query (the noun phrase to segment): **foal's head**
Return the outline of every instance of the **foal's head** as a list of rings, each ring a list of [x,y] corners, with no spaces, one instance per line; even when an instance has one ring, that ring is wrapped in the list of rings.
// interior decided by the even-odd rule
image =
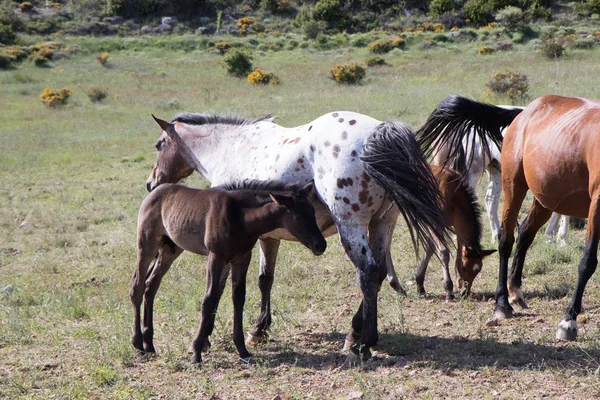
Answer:
[[[170,130],[175,128],[173,124],[155,118],[156,121],[163,130],[155,145],[157,152],[157,158],[146,185],[148,191],[150,192],[161,184],[166,183],[176,183],[193,173],[194,169],[186,159],[185,154],[179,147],[173,138],[169,134]]]
[[[490,250],[474,249],[464,245],[459,251],[461,251],[460,260],[456,266],[457,272],[459,276],[459,287],[465,286],[466,292],[467,296],[470,292],[473,282],[482,269],[484,258],[492,254],[497,250],[494,249]]]
[[[320,255],[326,250],[327,244],[317,224],[315,214],[314,208],[308,199],[313,190],[314,185],[311,181],[309,184],[291,194],[274,193],[270,193],[272,200],[285,209],[281,221],[282,227],[299,240],[305,246],[311,250],[316,255]]]

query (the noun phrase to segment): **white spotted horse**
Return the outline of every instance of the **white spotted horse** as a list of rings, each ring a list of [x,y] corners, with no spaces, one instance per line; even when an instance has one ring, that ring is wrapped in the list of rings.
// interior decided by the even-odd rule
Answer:
[[[464,157],[461,140],[473,130],[485,146],[490,141],[501,147],[502,186],[504,198],[499,244],[499,278],[496,294],[495,314],[498,319],[512,317],[513,309],[510,303],[527,307],[521,291],[522,273],[526,254],[537,232],[548,220],[553,212],[588,219],[584,252],[578,267],[578,281],[564,318],[559,325],[556,336],[559,340],[575,340],[578,333],[576,318],[581,311],[584,288],[597,267],[597,256],[600,228],[600,102],[588,99],[547,95],[535,100],[522,110],[509,110],[457,96],[452,96],[444,100],[431,115],[426,123],[417,133],[423,149],[428,150],[434,142],[446,143],[449,149],[450,159]],[[526,219],[519,227],[516,247],[509,280],[508,265],[513,246],[518,214],[529,189],[535,197]],[[501,129],[507,126],[506,135],[502,138]]]
[[[386,276],[395,290],[405,293],[395,274],[390,251],[392,236],[398,217],[401,213],[407,223],[414,246],[423,245],[430,249],[438,239],[448,246],[450,242],[450,229],[440,205],[441,196],[436,182],[411,129],[400,123],[379,121],[359,113],[341,111],[326,114],[302,126],[286,128],[274,123],[270,116],[254,120],[235,117],[188,113],[177,114],[170,123],[157,120],[163,131],[156,143],[157,159],[147,184],[149,192],[162,183],[175,183],[197,170],[214,186],[251,179],[306,183],[314,180],[315,194],[312,199],[318,224],[324,236],[331,236],[337,231],[345,252],[355,267],[360,288],[363,296],[344,347],[355,355],[369,356],[371,347],[377,343],[377,295]],[[270,295],[280,240],[295,240],[289,233],[279,229],[260,237],[259,287],[261,291],[261,312],[247,340],[262,340],[271,322],[271,304]]]

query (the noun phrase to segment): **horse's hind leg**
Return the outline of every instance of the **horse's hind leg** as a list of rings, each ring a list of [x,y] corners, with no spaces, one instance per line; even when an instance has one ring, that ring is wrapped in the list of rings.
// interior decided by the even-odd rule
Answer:
[[[243,311],[246,294],[246,280],[248,267],[251,259],[252,254],[250,251],[243,259],[233,264],[232,265],[232,294],[234,309],[233,339],[241,359],[245,360],[251,357],[251,353],[249,353],[244,342],[243,323]]]
[[[424,282],[426,274],[427,268],[434,252],[432,249],[425,250],[419,265],[417,268],[415,279],[418,293],[421,297],[426,295],[426,291],[424,287]]]
[[[156,351],[153,345],[153,338],[154,334],[153,325],[153,308],[154,300],[162,279],[169,269],[174,261],[183,251],[181,248],[168,244],[163,244],[158,258],[149,276],[146,280],[144,298],[144,310],[143,327],[142,331],[145,351],[154,353]]]
[[[213,253],[210,253],[207,266],[207,280],[205,293],[202,305],[201,316],[201,320],[198,332],[193,342],[193,349],[192,363],[202,363],[201,353],[207,343],[207,339],[213,331],[217,308],[222,292],[220,289],[222,272],[226,269],[225,261]]]
[[[566,242],[569,228],[569,225],[570,217],[566,215],[561,215],[558,233],[558,240],[559,244],[563,246],[567,244]]]
[[[551,216],[550,220],[547,227],[545,231],[546,241],[547,243],[551,243],[555,242],[557,226],[558,226],[561,215],[557,213],[553,213]]]
[[[521,291],[523,265],[525,260],[526,254],[536,235],[539,230],[548,220],[551,216],[552,212],[544,207],[534,198],[532,206],[527,217],[520,227],[516,248],[510,275],[510,279],[508,282],[509,300],[511,305],[519,304],[522,308],[528,308]]]
[[[600,233],[600,190],[596,190],[591,197],[592,201],[589,211],[584,254],[578,266],[578,281],[573,296],[568,305],[566,311],[566,316],[559,324],[556,336],[558,340],[567,340],[571,341],[576,339],[578,333],[578,329],[576,319],[582,308],[582,298],[585,287],[588,281],[596,270],[598,260],[597,256]]]
[[[143,238],[138,240],[138,245],[136,269],[133,274],[131,281],[130,297],[134,311],[134,323],[132,341],[133,345],[137,350],[144,351],[143,338],[141,327],[140,312],[145,290],[145,284],[148,268],[154,259],[155,264],[160,263],[159,250],[159,244],[151,239]]]
[[[266,331],[269,327],[271,323],[271,308],[270,303],[271,291],[274,279],[275,265],[280,244],[280,240],[269,239],[265,240],[259,240],[260,249],[259,280],[259,286],[261,293],[261,309],[260,314],[255,323],[253,328],[248,334],[247,343],[258,342],[265,339],[267,335]]]

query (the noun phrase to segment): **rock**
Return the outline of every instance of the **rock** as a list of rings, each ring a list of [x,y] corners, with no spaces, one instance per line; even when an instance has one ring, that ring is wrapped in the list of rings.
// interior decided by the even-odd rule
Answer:
[[[161,18],[161,25],[171,25],[177,22],[177,18],[173,16],[167,16]]]
[[[105,22],[113,24],[119,24],[125,21],[125,20],[123,17],[119,16],[110,16],[102,18],[102,21]]]
[[[363,393],[361,392],[349,392],[347,396],[347,400],[360,400],[365,398]]]
[[[152,33],[157,34],[166,34],[171,33],[172,29],[171,25],[166,24],[162,24],[158,26],[153,28],[152,29]]]
[[[200,17],[199,21],[201,25],[206,25],[213,21],[212,20],[210,17]]]
[[[216,29],[212,27],[208,26],[204,26],[196,29],[195,32],[196,35],[209,35],[214,33]]]
[[[499,323],[498,319],[494,318],[491,318],[486,321],[485,325],[488,327],[498,326],[499,324]]]
[[[2,289],[2,292],[12,294],[14,290],[13,285],[10,284],[6,286]]]
[[[153,31],[152,30],[149,26],[145,25],[146,26],[142,26],[140,31],[142,35],[149,34]]]

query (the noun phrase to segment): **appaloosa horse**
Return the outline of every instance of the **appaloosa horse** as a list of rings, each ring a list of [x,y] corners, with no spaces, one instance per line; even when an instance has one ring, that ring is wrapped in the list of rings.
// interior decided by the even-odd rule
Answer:
[[[139,209],[137,232],[137,266],[132,278],[130,294],[134,310],[134,334],[132,340],[134,347],[140,351],[155,352],[153,341],[153,302],[162,279],[176,258],[185,250],[208,257],[207,280],[198,333],[193,343],[193,363],[201,363],[201,351],[209,346],[208,338],[213,331],[217,307],[230,269],[232,273],[232,290],[234,309],[233,339],[241,359],[247,359],[251,356],[245,345],[242,323],[246,289],[246,276],[252,250],[261,235],[276,229],[284,229],[316,255],[322,254],[326,248],[326,242],[316,223],[315,211],[307,197],[313,189],[312,182],[304,187],[276,182],[251,181],[217,188],[201,190],[173,184],[163,184],[147,196]],[[143,332],[140,325],[140,307],[144,299]]]
[[[443,199],[443,208],[456,235],[457,251],[455,262],[455,270],[460,288],[464,288],[462,295],[469,296],[473,282],[483,267],[483,258],[497,251],[481,249],[482,228],[480,218],[480,211],[474,192],[456,171],[438,166],[430,165],[438,183]],[[454,300],[453,285],[449,270],[450,249],[442,245],[438,245],[437,249],[438,257],[442,263],[444,287],[446,292],[446,300]],[[424,280],[429,261],[434,253],[434,249],[427,249],[417,269],[416,278],[416,286],[420,295],[425,295]]]
[[[600,103],[594,100],[549,95],[538,98],[522,110],[508,110],[456,96],[449,97],[440,104],[418,134],[424,149],[428,149],[436,141],[447,143],[450,150],[450,159],[465,155],[461,151],[463,138],[473,129],[484,145],[493,142],[502,148],[501,154],[502,184],[504,196],[502,223],[499,245],[500,264],[495,313],[498,318],[512,317],[513,309],[509,301],[527,307],[521,291],[522,272],[526,253],[539,229],[548,221],[552,212],[579,217],[588,217],[584,254],[578,266],[578,281],[572,298],[568,305],[564,319],[560,322],[556,337],[562,340],[575,340],[578,333],[576,318],[581,311],[582,299],[585,286],[596,269],[600,222]],[[514,233],[520,208],[529,189],[535,197],[526,220],[520,225],[510,278],[508,282],[508,263],[514,242]],[[509,126],[503,141],[501,128]]]
[[[444,212],[440,209],[441,198],[436,182],[411,130],[401,123],[381,122],[361,114],[341,111],[326,114],[302,126],[287,128],[274,124],[269,116],[256,120],[210,115],[183,113],[174,117],[171,123],[157,120],[163,131],[156,143],[157,160],[147,184],[149,191],[166,182],[176,182],[197,170],[214,186],[233,180],[256,179],[289,182],[315,182],[316,195],[313,200],[319,226],[325,237],[338,232],[343,248],[356,269],[359,285],[364,296],[352,323],[344,348],[368,357],[372,346],[377,342],[377,297],[382,282],[388,274],[392,286],[398,291],[404,292],[396,278],[390,252],[392,236],[399,213],[405,217],[415,247],[420,242],[427,248],[434,246],[434,237],[449,244],[449,228]],[[270,293],[274,277],[274,268],[280,240],[294,240],[292,236],[281,230],[261,236],[259,282],[262,297],[260,315],[248,338],[254,339],[263,337],[271,322]]]

